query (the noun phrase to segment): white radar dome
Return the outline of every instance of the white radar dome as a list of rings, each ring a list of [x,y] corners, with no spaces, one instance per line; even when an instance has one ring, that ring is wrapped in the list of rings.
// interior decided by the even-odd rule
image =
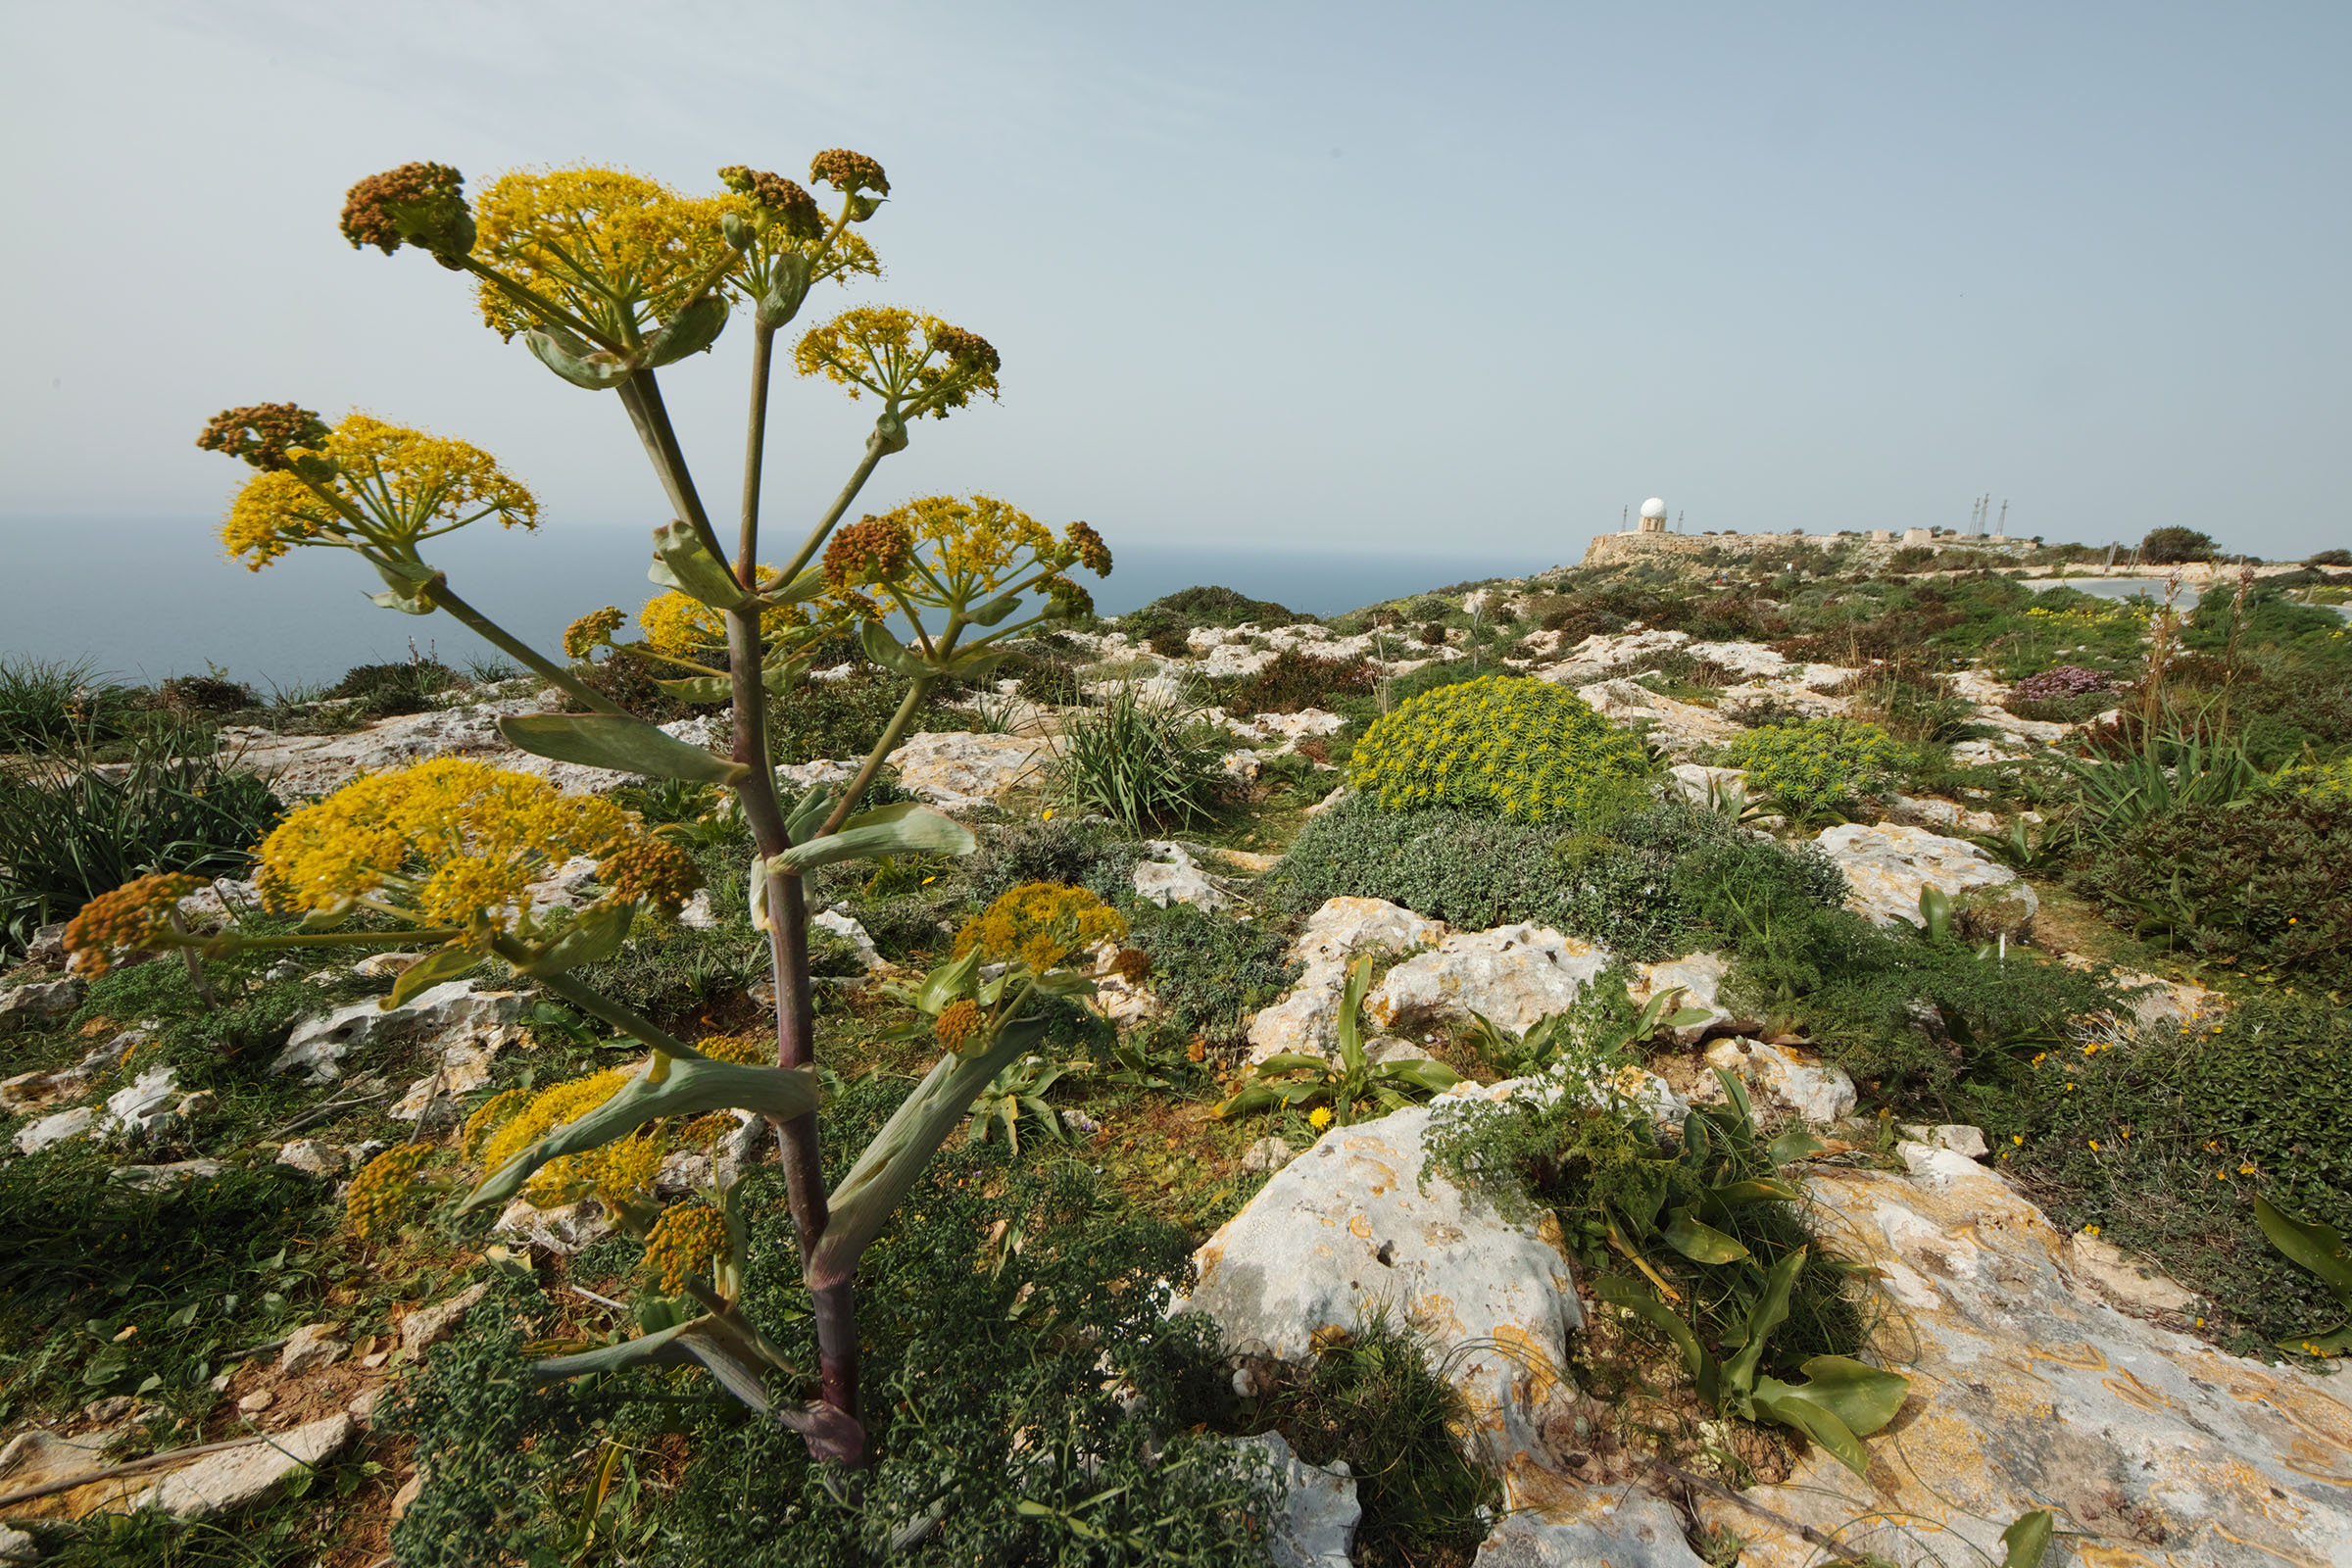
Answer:
[[[1662,499],[1653,497],[1642,504],[1640,510],[1640,515],[1645,519],[1665,519],[1668,512],[1667,505]]]

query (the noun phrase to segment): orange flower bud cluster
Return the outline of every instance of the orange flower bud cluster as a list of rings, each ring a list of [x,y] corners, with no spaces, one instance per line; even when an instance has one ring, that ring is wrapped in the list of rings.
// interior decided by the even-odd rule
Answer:
[[[889,582],[903,575],[912,560],[914,543],[911,533],[902,521],[870,515],[836,531],[823,555],[823,568],[827,584],[836,590],[858,585]]]
[[[463,192],[464,177],[456,168],[427,162],[415,162],[362,179],[350,188],[340,221],[341,231],[355,250],[370,244],[389,256],[406,243],[432,252],[447,265],[472,251],[475,233]]]
[[[737,165],[718,170],[719,176],[729,189],[750,197],[755,205],[790,238],[808,241],[822,236],[825,221],[813,198],[799,183],[774,173]]]
[[[667,840],[650,837],[625,840],[599,864],[597,876],[611,888],[612,900],[625,903],[641,901],[668,915],[674,915],[696,889],[703,885],[703,876],[692,857],[685,850]]]
[[[979,1033],[984,1021],[982,1011],[973,1000],[965,998],[953,1003],[941,1012],[934,1024],[934,1035],[945,1049],[958,1053]]]
[[[316,413],[288,402],[230,408],[215,416],[195,442],[201,450],[217,451],[241,460],[264,471],[281,471],[289,466],[289,448],[317,448],[324,445],[330,430]]]
[[[810,177],[812,181],[828,184],[847,194],[856,195],[870,191],[879,195],[887,195],[891,187],[882,166],[872,158],[847,149],[830,149],[816,154],[810,162]]]
[[[685,1293],[689,1276],[710,1274],[713,1258],[726,1252],[728,1245],[724,1218],[706,1203],[691,1202],[674,1205],[662,1213],[648,1232],[641,1265],[644,1272],[658,1276],[662,1295],[675,1297]]]
[[[106,973],[113,953],[155,944],[170,931],[170,919],[178,900],[205,885],[203,879],[186,873],[168,873],[143,876],[90,901],[69,923],[63,941],[74,967],[94,977]]]

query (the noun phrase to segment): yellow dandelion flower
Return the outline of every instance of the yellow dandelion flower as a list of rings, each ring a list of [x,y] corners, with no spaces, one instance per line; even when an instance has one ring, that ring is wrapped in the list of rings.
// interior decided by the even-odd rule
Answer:
[[[1318,1131],[1328,1127],[1334,1119],[1334,1114],[1329,1106],[1318,1105],[1308,1113],[1307,1119],[1310,1125]]]

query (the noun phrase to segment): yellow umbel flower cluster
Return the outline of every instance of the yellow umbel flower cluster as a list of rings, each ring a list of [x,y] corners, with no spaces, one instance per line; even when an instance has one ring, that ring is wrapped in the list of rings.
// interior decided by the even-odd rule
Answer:
[[[461,1150],[467,1158],[474,1158],[485,1141],[510,1119],[520,1112],[530,1100],[532,1092],[518,1086],[494,1095],[467,1116],[461,1131]]]
[[[1488,676],[1437,688],[1407,700],[1372,724],[1355,748],[1348,774],[1349,785],[1392,812],[1445,807],[1502,814],[1538,823],[1575,816],[1615,781],[1640,777],[1649,765],[1639,738],[1615,727],[1580,699],[1557,686],[1522,677]]]
[[[433,1150],[429,1145],[412,1144],[393,1148],[376,1156],[353,1179],[346,1193],[346,1213],[353,1232],[366,1241],[393,1233],[415,1202],[414,1185],[418,1168]]]
[[[205,885],[203,878],[183,873],[163,873],[140,877],[87,902],[69,923],[62,942],[74,968],[94,978],[107,972],[114,952],[154,945],[172,935],[171,919],[179,900]]]
[[[718,611],[687,594],[673,590],[647,600],[636,616],[646,649],[674,661],[685,662],[723,656],[727,636],[725,616]],[[787,632],[809,623],[808,612],[802,605],[783,605],[763,609],[760,617],[762,636],[771,641]],[[773,586],[773,569],[760,566],[762,586]],[[577,629],[599,619],[593,615],[573,624]]]
[[[641,1266],[643,1272],[658,1276],[662,1294],[674,1297],[684,1294],[690,1274],[709,1278],[716,1272],[712,1260],[726,1254],[729,1246],[724,1218],[717,1210],[703,1202],[686,1202],[665,1209],[647,1233]]]
[[[289,449],[300,466],[260,470],[238,493],[222,525],[221,538],[228,553],[256,571],[299,544],[351,548],[376,558],[414,563],[418,542],[494,515],[507,527],[536,528],[539,506],[527,488],[505,473],[492,456],[468,444],[354,412],[331,429],[319,449]],[[327,466],[298,460],[323,458]]]
[[[260,847],[258,880],[274,906],[312,911],[336,911],[364,899],[408,916],[471,928],[506,929],[529,882],[571,857],[591,857],[615,869],[607,884],[615,884],[625,869],[631,898],[657,892],[656,902],[675,907],[671,895],[692,872],[686,852],[641,834],[631,813],[604,799],[564,795],[543,778],[446,757],[398,771],[365,776],[323,800],[289,814]],[[681,862],[664,872],[639,862],[658,853]]]
[[[534,1173],[523,1189],[525,1197],[543,1206],[592,1196],[617,1209],[650,1198],[666,1144],[653,1129],[641,1129],[625,1138],[550,1161]],[[603,1105],[637,1076],[639,1068],[614,1068],[552,1086],[504,1117],[481,1150],[480,1164],[485,1174],[498,1171],[539,1140]]]
[[[1126,932],[1125,920],[1094,894],[1084,889],[1033,881],[1010,889],[963,926],[955,943],[958,958],[977,949],[985,961],[1018,963],[1039,974],[1054,969],[1073,954],[1088,952],[1106,941],[1122,941]]]
[[[617,607],[608,606],[577,618],[567,625],[562,640],[566,656],[575,660],[587,660],[598,647],[606,646],[626,617]]]
[[[896,307],[856,307],[805,334],[795,348],[795,365],[802,375],[822,376],[846,388],[854,400],[868,392],[914,417],[927,413],[938,418],[968,405],[974,395],[998,396],[999,355],[985,339],[934,317]]]
[[[733,254],[721,231],[722,198],[691,198],[659,181],[617,169],[576,167],[508,172],[481,191],[474,210],[478,233],[475,255],[498,270],[623,343],[634,343],[653,325],[668,319],[696,297],[713,270],[726,265]],[[506,337],[538,324],[529,309],[486,279],[477,296],[486,322]]]

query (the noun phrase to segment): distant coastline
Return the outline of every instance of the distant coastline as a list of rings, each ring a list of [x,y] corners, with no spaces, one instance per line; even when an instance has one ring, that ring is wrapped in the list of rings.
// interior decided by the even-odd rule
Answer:
[[[122,679],[146,683],[219,664],[236,678],[265,686],[333,678],[354,664],[407,658],[410,640],[453,662],[491,654],[489,648],[446,616],[412,617],[376,608],[361,597],[380,586],[357,560],[335,551],[296,552],[257,575],[223,559],[209,519],[88,519],[19,515],[0,518],[8,567],[0,576],[0,656],[88,662]],[[1107,528],[1118,564],[1095,594],[1102,613],[1121,613],[1182,587],[1214,582],[1319,616],[1450,583],[1533,572],[1575,559],[1565,540],[1551,552],[1378,553],[1334,548],[1285,550],[1124,544]],[[655,591],[644,578],[645,539],[636,528],[584,526],[529,537],[492,532],[452,536],[434,556],[478,605],[527,638],[551,650],[569,619],[608,603],[632,611]]]

